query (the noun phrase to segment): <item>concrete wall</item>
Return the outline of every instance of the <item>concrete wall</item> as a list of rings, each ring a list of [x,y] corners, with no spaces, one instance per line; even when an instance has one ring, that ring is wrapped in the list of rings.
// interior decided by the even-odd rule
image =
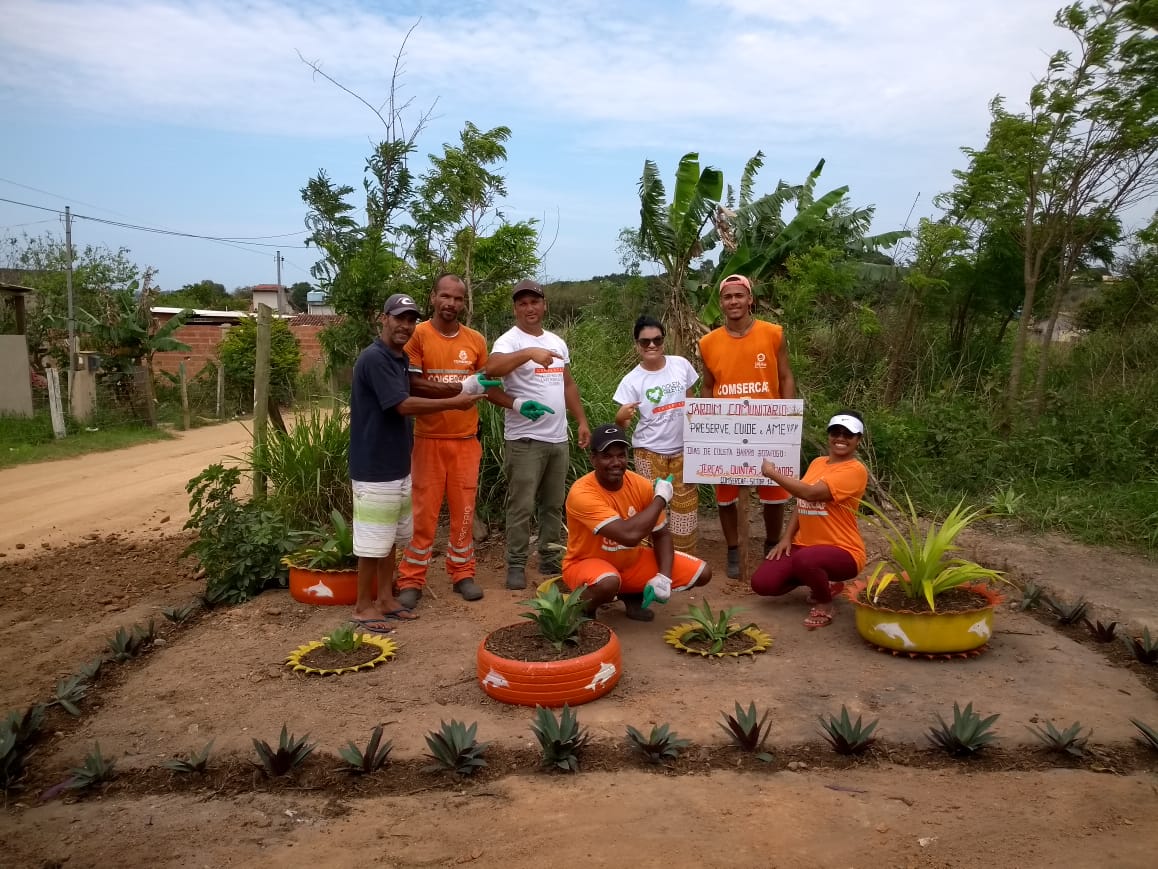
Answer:
[[[33,412],[30,371],[26,339],[24,335],[5,335],[0,335],[0,414],[32,416]]]

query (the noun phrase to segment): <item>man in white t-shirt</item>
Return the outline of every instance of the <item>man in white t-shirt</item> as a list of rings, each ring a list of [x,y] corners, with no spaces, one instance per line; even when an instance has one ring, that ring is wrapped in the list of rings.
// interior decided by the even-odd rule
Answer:
[[[504,391],[514,399],[513,406],[505,411],[505,466],[508,488],[506,520],[507,550],[507,589],[526,588],[526,569],[532,513],[538,520],[539,572],[546,576],[561,572],[560,540],[569,455],[566,409],[576,421],[578,445],[585,450],[590,440],[590,432],[578,389],[569,371],[569,350],[562,339],[542,327],[547,308],[544,291],[538,283],[529,279],[518,282],[512,292],[516,325],[496,340],[486,365],[487,377],[504,379]]]

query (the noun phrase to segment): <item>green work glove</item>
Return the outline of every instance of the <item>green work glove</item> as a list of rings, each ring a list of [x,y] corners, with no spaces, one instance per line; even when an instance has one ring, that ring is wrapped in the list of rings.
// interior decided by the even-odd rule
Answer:
[[[534,400],[515,399],[513,409],[527,419],[532,421],[536,421],[547,413],[554,414],[553,409]]]

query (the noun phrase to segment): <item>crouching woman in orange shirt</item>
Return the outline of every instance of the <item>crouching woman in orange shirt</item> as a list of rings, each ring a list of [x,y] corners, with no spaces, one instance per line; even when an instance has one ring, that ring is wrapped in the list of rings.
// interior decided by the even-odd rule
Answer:
[[[815,604],[804,623],[809,630],[831,624],[833,596],[842,590],[844,582],[853,579],[865,566],[866,550],[857,523],[857,508],[867,486],[868,470],[855,456],[864,432],[863,418],[856,411],[842,411],[830,419],[827,426],[829,454],[815,459],[800,480],[780,474],[772,462],[764,460],[762,473],[797,499],[796,507],[786,532],[753,575],[751,585],[754,592],[763,595],[781,595],[801,586],[807,586],[811,592],[810,603]]]

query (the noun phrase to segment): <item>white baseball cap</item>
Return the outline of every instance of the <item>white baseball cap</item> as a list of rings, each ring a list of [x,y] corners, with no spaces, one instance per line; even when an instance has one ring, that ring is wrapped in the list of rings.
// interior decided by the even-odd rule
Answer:
[[[861,420],[851,415],[845,414],[837,414],[830,419],[827,426],[827,430],[837,426],[841,426],[853,434],[858,435],[862,434],[864,430],[864,426]]]

